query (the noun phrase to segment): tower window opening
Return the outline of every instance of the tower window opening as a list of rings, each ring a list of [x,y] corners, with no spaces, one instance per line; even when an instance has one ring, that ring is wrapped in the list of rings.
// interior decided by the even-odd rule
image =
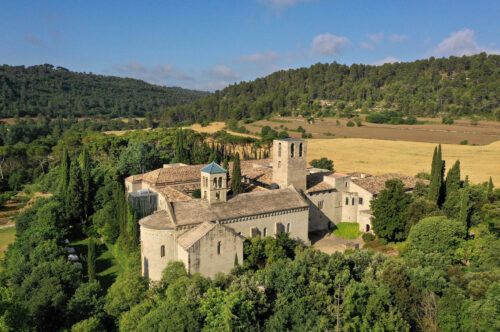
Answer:
[[[303,145],[301,142],[299,145],[299,157],[302,157],[303,153]]]
[[[355,205],[355,199],[353,196],[352,201],[352,203],[350,204]]]
[[[213,181],[213,185],[216,189],[217,187],[217,178],[214,178]]]
[[[293,158],[295,153],[294,149],[294,145],[292,142],[291,147],[291,157]]]
[[[268,228],[264,227],[263,232],[263,236],[264,238],[267,234],[267,229]]]
[[[281,157],[281,143],[279,143],[278,146],[278,157]]]
[[[288,232],[289,234],[290,230],[290,223],[287,223],[286,232]]]
[[[345,205],[349,205],[349,198],[347,197],[346,196]]]
[[[161,249],[160,252],[161,250],[160,254],[162,258],[163,257],[165,256],[165,247],[163,244],[160,249]]]
[[[220,192],[216,192],[216,200],[220,200]]]
[[[221,241],[218,241],[217,246],[217,254],[220,255],[221,251]]]
[[[221,188],[222,188],[222,177],[219,177],[218,182],[218,187]]]
[[[363,205],[363,198],[361,197],[359,197],[359,204],[362,205]]]

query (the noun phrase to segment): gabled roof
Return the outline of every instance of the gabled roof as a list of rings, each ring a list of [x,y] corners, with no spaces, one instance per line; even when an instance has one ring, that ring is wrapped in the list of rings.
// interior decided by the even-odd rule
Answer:
[[[357,178],[351,179],[351,182],[366,190],[374,195],[378,195],[381,191],[385,189],[385,184],[387,180],[394,179],[398,179],[402,181],[405,188],[405,190],[412,190],[418,182],[422,182],[423,184],[428,185],[430,181],[416,178],[400,174],[396,174],[386,174],[361,178]]]
[[[201,169],[201,172],[212,174],[227,173],[227,171],[216,163],[214,162],[213,162]]]
[[[186,232],[177,238],[177,243],[183,248],[187,250],[209,232],[217,225],[212,222],[203,222],[203,223],[192,229]]]

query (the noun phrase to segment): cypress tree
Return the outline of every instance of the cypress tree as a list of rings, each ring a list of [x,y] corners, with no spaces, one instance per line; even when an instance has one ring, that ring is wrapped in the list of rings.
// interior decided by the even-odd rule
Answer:
[[[82,176],[80,167],[77,161],[75,160],[71,162],[70,171],[70,176],[69,183],[67,191],[66,200],[66,213],[68,217],[74,221],[83,221],[84,215],[83,197],[84,197],[82,188],[83,188]]]
[[[68,152],[66,148],[64,148],[63,153],[61,160],[60,167],[58,193],[64,200],[66,197],[67,192],[70,176],[70,159],[68,155]]]
[[[183,132],[181,127],[177,132],[176,142],[175,157],[175,161],[178,162],[182,163],[187,161],[187,157],[184,149]]]
[[[235,253],[234,262],[234,266],[238,266],[239,264],[237,253]]]
[[[239,154],[240,153],[236,152],[233,164],[233,167],[231,179],[231,186],[233,194],[234,195],[236,195],[243,192],[242,175],[241,177],[240,159]]]
[[[493,197],[493,192],[494,186],[492,181],[492,177],[490,176],[488,184],[487,193],[487,197],[489,198]]]
[[[466,228],[467,232],[466,231],[467,236],[469,233],[470,223],[470,219],[472,210],[472,206],[471,201],[470,192],[469,188],[464,188],[461,193],[460,210],[458,219],[463,223]]]
[[[212,162],[217,162],[217,150],[215,144],[216,143],[212,143],[211,154],[210,152],[209,161],[207,162],[211,163]]]
[[[469,177],[470,176],[466,175],[463,186],[464,188],[469,186]]]
[[[88,242],[88,251],[87,260],[88,276],[89,282],[96,280],[96,244],[94,239],[89,237]]]
[[[428,196],[428,200],[435,202],[440,206],[443,202],[445,194],[445,187],[443,179],[444,175],[445,167],[445,163],[442,159],[441,149],[441,145],[436,149],[434,153],[431,172],[431,178],[429,188]]]
[[[223,168],[227,171],[229,166],[228,165],[228,161],[226,157],[223,161]]]
[[[436,172],[437,166],[436,168],[437,158],[437,147],[435,147],[432,160],[431,167],[430,179],[432,180]]]
[[[447,198],[451,195],[458,192],[460,188],[461,184],[460,175],[460,162],[458,159],[453,166],[454,167],[450,168],[447,174],[446,179],[446,198]]]
[[[85,146],[82,152],[82,174],[83,190],[83,194],[84,212],[85,220],[89,220],[88,219],[92,213],[91,208],[92,210],[92,183],[91,168],[89,155],[88,151]]]

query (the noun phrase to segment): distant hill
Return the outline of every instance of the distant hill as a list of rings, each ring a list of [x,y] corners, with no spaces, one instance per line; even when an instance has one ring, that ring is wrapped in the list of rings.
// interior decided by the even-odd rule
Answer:
[[[353,64],[349,66],[336,63],[328,64],[319,63],[309,67],[276,72],[266,77],[233,85],[209,95],[193,103],[169,108],[161,114],[164,122],[168,124],[180,122],[200,122],[213,120],[244,119],[258,120],[270,114],[311,116],[332,115],[352,115],[361,111],[365,113],[386,109],[398,111],[403,115],[422,116],[463,116],[474,115],[500,120],[500,55],[488,55],[482,53],[477,55],[436,59],[432,58],[406,63],[385,64],[381,66]]]
[[[147,111],[158,111],[167,107],[193,102],[205,96],[207,92],[189,90],[176,87],[163,87],[150,84],[140,80],[83,73],[72,72],[64,68],[46,64],[28,67],[0,65],[0,117],[27,116],[35,116],[40,113],[50,117],[64,116],[87,117],[101,117],[105,116],[118,117],[137,117],[144,116]]]

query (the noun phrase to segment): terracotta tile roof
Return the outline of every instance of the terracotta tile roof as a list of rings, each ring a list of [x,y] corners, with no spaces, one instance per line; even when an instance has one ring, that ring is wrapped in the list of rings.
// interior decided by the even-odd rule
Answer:
[[[167,211],[163,210],[159,210],[152,214],[139,220],[139,224],[147,228],[154,229],[174,229],[175,227],[172,221],[169,216]]]
[[[193,197],[188,195],[172,186],[165,186],[160,188],[156,187],[151,188],[156,191],[164,197],[169,201],[172,202],[184,200],[189,200],[193,199]]]
[[[125,179],[126,182],[131,182],[133,183],[142,181],[143,175],[144,174],[139,174],[135,175],[132,175],[126,178]]]
[[[313,192],[331,190],[336,189],[332,185],[324,181],[323,178],[324,176],[328,176],[332,174],[332,172],[328,172],[326,173],[315,173],[307,175],[307,187],[306,192]]]
[[[247,170],[243,171],[242,169],[242,176],[247,178],[253,181],[264,184],[265,185],[270,185],[272,182],[272,168],[264,167],[258,167],[256,168],[245,169]]]
[[[166,185],[170,184],[200,181],[201,177],[200,170],[207,165],[201,164],[203,165],[178,166],[176,167],[162,168],[146,173],[142,175],[142,180],[153,185],[158,186]]]
[[[385,184],[387,180],[392,179],[400,179],[403,183],[406,190],[412,190],[415,186],[417,182],[422,182],[427,185],[429,184],[429,180],[424,180],[400,174],[385,174],[383,175],[373,176],[365,178],[359,178],[351,179],[351,181],[372,194],[377,195],[385,188]]]
[[[202,238],[216,226],[216,224],[212,222],[203,222],[198,226],[186,232],[177,238],[177,243],[183,248],[187,250],[188,249]]]
[[[310,206],[301,195],[292,187],[283,189],[260,191],[240,194],[225,202],[209,205],[206,200],[198,199],[187,201],[172,202],[172,207],[175,218],[176,224],[181,225],[186,225],[197,224],[206,221],[222,220],[285,210],[299,208],[305,208]]]

